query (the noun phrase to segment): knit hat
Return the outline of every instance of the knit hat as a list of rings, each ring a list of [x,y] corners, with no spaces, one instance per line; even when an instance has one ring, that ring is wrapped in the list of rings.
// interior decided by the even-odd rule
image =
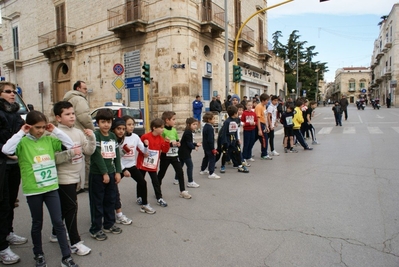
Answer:
[[[238,101],[239,102],[240,102],[240,98],[237,94],[233,94],[230,99],[230,103],[235,97]]]
[[[126,122],[121,118],[118,118],[118,117],[114,119],[111,127],[111,130],[113,130],[119,126],[124,125],[122,126],[126,126]]]

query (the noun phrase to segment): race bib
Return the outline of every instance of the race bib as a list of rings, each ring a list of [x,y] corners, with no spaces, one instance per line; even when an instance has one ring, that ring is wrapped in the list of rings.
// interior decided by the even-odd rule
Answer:
[[[238,128],[238,126],[236,122],[235,121],[231,121],[229,124],[229,133],[232,133],[237,132]]]
[[[179,148],[177,147],[170,147],[168,153],[167,151],[166,156],[170,157],[174,157],[178,156],[178,152]]]
[[[292,117],[290,116],[288,117],[286,117],[286,122],[287,126],[289,126],[293,124]]]
[[[83,151],[80,155],[76,155],[71,159],[71,163],[74,164],[78,164],[82,162],[83,160]],[[81,152],[82,150],[82,146],[80,144],[76,144],[76,142],[72,149],[76,148],[80,148]]]
[[[253,124],[254,122],[254,116],[246,116],[246,123]]]
[[[111,141],[101,141],[101,154],[104,159],[111,159],[116,158],[116,144],[114,140],[109,140]]]
[[[57,172],[55,162],[54,160],[49,160],[38,163],[36,163],[32,164],[32,168],[35,176],[36,183],[39,188],[49,186],[57,183],[58,181],[57,176]]]
[[[155,170],[157,169],[157,165],[159,160],[159,151],[155,150],[152,150],[148,149],[148,156],[143,158],[143,166],[149,169],[153,169]]]

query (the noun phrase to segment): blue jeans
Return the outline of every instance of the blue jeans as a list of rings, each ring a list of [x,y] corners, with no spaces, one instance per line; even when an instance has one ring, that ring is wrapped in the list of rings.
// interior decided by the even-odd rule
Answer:
[[[184,164],[188,165],[187,166],[187,173],[188,181],[189,183],[193,182],[193,164],[191,156],[190,158],[182,159],[180,157],[180,161],[183,169]],[[177,176],[175,176],[175,180],[178,180]]]
[[[257,130],[256,128],[254,129],[249,131],[245,130],[243,132],[243,152],[242,154],[244,159],[247,160],[251,158],[252,158],[252,150],[254,145],[256,141]]]
[[[342,113],[335,113],[334,115],[335,117],[336,125],[338,125],[342,126]]]

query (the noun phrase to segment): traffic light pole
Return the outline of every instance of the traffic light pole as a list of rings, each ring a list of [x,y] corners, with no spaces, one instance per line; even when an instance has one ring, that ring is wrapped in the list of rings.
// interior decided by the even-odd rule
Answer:
[[[144,115],[145,131],[147,132],[151,131],[150,127],[149,118],[149,90],[150,84],[144,83]]]
[[[260,13],[264,12],[268,10],[285,4],[291,2],[295,0],[286,0],[286,1],[273,5],[269,7],[264,8],[259,10],[252,15],[243,23],[239,29],[235,39],[234,52],[234,65],[238,65],[238,41],[241,34],[242,30],[244,27],[248,22],[250,20],[255,16]],[[239,95],[239,82],[235,83],[235,94]]]

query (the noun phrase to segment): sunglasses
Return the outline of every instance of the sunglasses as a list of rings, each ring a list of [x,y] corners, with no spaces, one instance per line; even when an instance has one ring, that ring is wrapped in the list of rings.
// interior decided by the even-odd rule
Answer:
[[[4,90],[0,93],[12,94],[11,93],[17,94],[17,91],[15,90]]]

